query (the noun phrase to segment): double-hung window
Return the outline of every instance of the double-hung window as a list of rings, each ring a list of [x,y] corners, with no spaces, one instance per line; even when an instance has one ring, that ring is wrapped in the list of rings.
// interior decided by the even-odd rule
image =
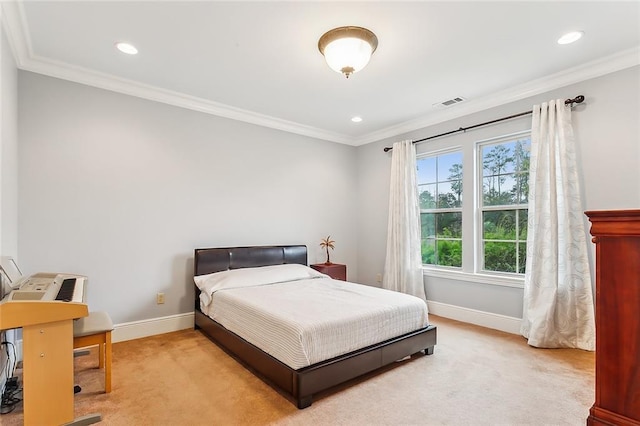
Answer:
[[[427,264],[460,268],[462,264],[462,190],[463,167],[461,151],[456,151],[425,156],[417,159],[417,170],[419,198],[421,215],[422,251],[422,258],[423,264]]]
[[[478,197],[480,214],[482,221],[479,253],[481,270],[524,274],[525,270],[526,256],[527,218],[530,138],[524,138],[501,140],[478,145],[480,166],[479,170],[478,187],[481,181],[482,196]]]
[[[421,217],[422,244],[421,249],[422,260],[424,265],[444,271],[450,269],[465,273],[501,275],[524,274],[526,262],[527,216],[530,145],[530,132],[522,132],[517,134],[478,142],[464,146],[430,152],[421,152],[417,159],[417,178]]]

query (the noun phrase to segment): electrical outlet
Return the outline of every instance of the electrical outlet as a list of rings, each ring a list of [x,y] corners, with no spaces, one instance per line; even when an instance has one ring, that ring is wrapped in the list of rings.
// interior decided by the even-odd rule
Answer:
[[[381,283],[382,281],[382,274],[378,273],[376,276],[376,282]]]
[[[161,292],[158,293],[156,298],[157,304],[164,304],[165,302],[165,294]]]

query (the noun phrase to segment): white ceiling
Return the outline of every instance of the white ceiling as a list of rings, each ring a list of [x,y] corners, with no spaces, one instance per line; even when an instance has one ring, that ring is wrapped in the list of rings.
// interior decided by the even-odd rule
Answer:
[[[342,143],[360,145],[414,129],[640,63],[640,1],[632,1],[426,2],[333,2],[89,1],[2,2],[2,14],[20,68],[239,120]],[[326,30],[345,25],[363,26],[375,32],[380,43],[367,68],[347,79],[328,68],[317,48],[317,41]],[[583,30],[586,36],[572,45],[557,45],[556,40],[569,30]],[[140,53],[135,56],[124,55],[114,48],[114,42],[124,40],[136,45]],[[468,100],[443,110],[432,105],[458,96]],[[358,114],[364,121],[355,125],[349,119]]]

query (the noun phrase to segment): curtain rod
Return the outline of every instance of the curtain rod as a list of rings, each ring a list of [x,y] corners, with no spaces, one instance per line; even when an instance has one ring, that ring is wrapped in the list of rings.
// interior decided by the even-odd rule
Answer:
[[[461,127],[458,129],[450,131],[436,135],[413,141],[413,144],[426,141],[432,139],[460,132],[462,132],[479,127],[499,122],[518,117],[530,114],[534,111],[527,111],[524,112],[508,116],[485,122],[467,127]],[[564,103],[567,105],[573,106],[573,104],[577,104],[582,103],[585,99],[583,95],[579,95],[572,99],[566,99]],[[392,151],[392,147],[384,147],[384,152]]]

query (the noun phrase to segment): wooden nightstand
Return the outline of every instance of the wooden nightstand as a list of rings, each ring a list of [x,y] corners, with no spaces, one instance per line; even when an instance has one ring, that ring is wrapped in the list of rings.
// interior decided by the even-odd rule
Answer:
[[[346,281],[346,265],[333,263],[329,264],[321,263],[323,264],[314,264],[310,265],[310,267],[322,273],[329,275],[333,279]]]

